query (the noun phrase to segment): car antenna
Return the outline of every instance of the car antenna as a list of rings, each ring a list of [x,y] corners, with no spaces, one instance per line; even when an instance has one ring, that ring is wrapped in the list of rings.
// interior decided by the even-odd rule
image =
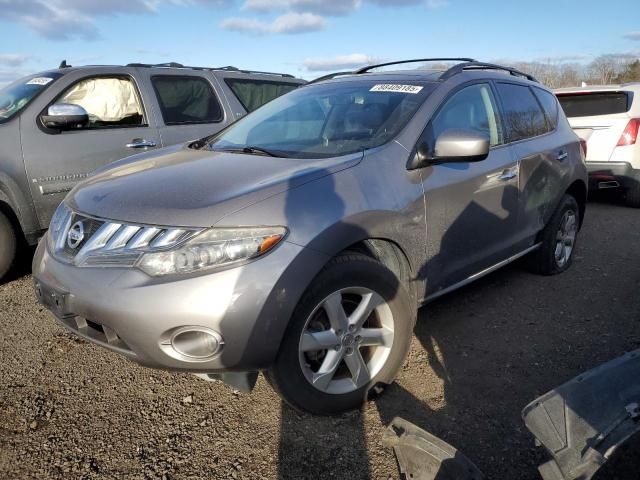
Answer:
[[[59,69],[70,68],[71,66],[72,65],[68,65],[66,59],[64,61],[63,59],[59,66]]]

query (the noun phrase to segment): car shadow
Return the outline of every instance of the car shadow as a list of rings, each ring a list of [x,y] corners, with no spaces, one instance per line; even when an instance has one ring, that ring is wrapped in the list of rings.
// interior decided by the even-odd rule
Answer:
[[[7,275],[0,281],[0,286],[22,278],[31,274],[32,268],[32,262],[36,247],[23,244],[20,243],[14,263]]]

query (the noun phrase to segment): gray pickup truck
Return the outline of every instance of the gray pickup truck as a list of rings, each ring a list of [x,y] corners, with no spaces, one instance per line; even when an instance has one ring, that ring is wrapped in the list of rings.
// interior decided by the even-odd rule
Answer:
[[[289,75],[243,70],[232,67],[213,68],[185,67],[177,63],[70,67],[64,61],[58,69],[43,72],[20,79],[0,91],[0,281],[13,264],[17,244],[24,238],[28,244],[35,244],[48,225],[55,209],[75,184],[99,167],[139,152],[179,143],[213,134],[253,110],[273,99],[296,88],[305,82]]]

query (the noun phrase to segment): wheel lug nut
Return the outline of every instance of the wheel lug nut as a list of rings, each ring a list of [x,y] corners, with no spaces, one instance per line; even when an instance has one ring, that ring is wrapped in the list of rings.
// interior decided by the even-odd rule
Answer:
[[[350,325],[349,327],[349,331],[351,332],[355,331],[355,325]]]
[[[335,345],[334,349],[336,350],[334,351],[339,351],[341,349],[341,345]]]
[[[355,341],[358,342],[360,342],[362,338],[361,337],[360,335],[356,335],[355,337]]]
[[[353,352],[353,348],[349,347],[346,351],[347,355],[351,355]]]

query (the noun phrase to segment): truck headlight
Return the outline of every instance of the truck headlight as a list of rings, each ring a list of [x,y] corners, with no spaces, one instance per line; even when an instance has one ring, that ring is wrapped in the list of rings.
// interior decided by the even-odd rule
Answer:
[[[206,230],[175,249],[155,252],[144,253],[137,263],[137,267],[149,275],[158,276],[189,273],[226,266],[256,258],[270,251],[283,240],[287,232],[285,227],[257,227],[255,228],[214,228]]]

